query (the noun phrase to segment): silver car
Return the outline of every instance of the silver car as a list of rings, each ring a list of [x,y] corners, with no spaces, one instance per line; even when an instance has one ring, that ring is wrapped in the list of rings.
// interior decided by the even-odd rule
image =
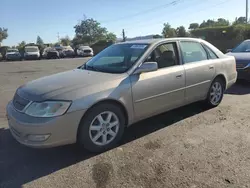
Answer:
[[[237,77],[236,66],[234,57],[225,55],[212,45],[203,40],[187,38],[174,38],[172,39],[164,39],[144,40],[114,44],[101,52],[84,64],[76,69],[41,78],[30,82],[17,89],[13,99],[7,106],[7,113],[10,129],[14,138],[24,145],[35,147],[51,147],[79,142],[87,149],[94,152],[99,152],[114,147],[121,138],[124,132],[124,128],[138,121],[172,109],[198,101],[202,101],[210,107],[218,106],[222,99],[224,91],[235,83]]]

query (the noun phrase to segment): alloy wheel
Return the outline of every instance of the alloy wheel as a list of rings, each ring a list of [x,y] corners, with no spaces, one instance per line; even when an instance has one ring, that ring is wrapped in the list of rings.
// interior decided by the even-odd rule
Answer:
[[[214,82],[211,88],[210,95],[210,100],[211,104],[216,105],[218,105],[220,103],[223,93],[223,91],[222,86],[220,82]]]
[[[106,111],[97,115],[93,120],[89,128],[89,135],[91,140],[95,145],[104,146],[108,144],[114,140],[119,130],[120,123],[118,118],[116,114],[110,111]]]

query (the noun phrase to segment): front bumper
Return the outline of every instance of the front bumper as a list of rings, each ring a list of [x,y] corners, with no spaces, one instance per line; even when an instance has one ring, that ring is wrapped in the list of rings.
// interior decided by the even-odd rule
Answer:
[[[88,52],[90,53],[85,52],[81,52],[80,54],[79,52],[79,55],[84,57],[93,56],[94,55],[93,52]]]
[[[50,118],[37,118],[29,116],[21,112],[16,111],[11,100],[6,108],[7,116],[10,130],[13,136],[16,140],[22,144],[30,147],[41,148],[53,147],[63,145],[75,143],[77,139],[77,134],[78,126],[82,117],[86,110],[83,110],[67,113],[61,116]],[[39,136],[46,135],[49,137],[42,141],[35,141],[30,139],[37,135]]]
[[[21,56],[6,56],[6,60],[20,60],[21,58]]]
[[[248,69],[239,69],[237,70],[238,74],[238,79],[241,80],[245,80],[250,81],[250,68],[246,68]]]
[[[24,59],[29,60],[36,60],[40,58],[40,56],[36,55],[26,55],[25,54]]]

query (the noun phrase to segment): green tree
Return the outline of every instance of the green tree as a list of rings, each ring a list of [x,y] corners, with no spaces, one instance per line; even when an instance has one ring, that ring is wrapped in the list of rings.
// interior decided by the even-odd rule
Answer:
[[[26,44],[26,43],[27,42],[23,41],[17,45],[17,48],[20,52],[20,50],[24,49],[24,48]]]
[[[197,23],[192,23],[189,25],[189,29],[193,30],[199,28],[199,24]]]
[[[181,26],[176,29],[176,33],[178,37],[186,37],[187,35],[187,34],[186,30],[184,26]]]
[[[1,42],[8,37],[8,29],[4,28],[1,28],[0,26],[0,45],[1,47]]]
[[[246,22],[246,17],[239,17],[238,19],[237,17],[233,23],[233,25],[240,24],[245,24]]]
[[[223,18],[219,18],[217,21],[216,23],[215,21],[215,26],[229,26],[230,25],[229,21]]]
[[[174,28],[171,28],[171,25],[168,23],[164,23],[164,26],[162,31],[162,35],[166,38],[175,37],[176,36],[176,32]]]
[[[69,46],[71,42],[70,38],[68,36],[64,36],[66,37],[61,38],[61,44],[64,46]]]
[[[107,32],[106,39],[108,41],[110,41],[115,42],[117,38],[115,34],[111,32],[109,32],[108,34]]]
[[[42,46],[44,43],[41,37],[39,36],[37,36],[36,44]]]
[[[162,35],[156,34],[157,35],[153,35],[153,37],[154,39],[159,38],[163,38]]]
[[[86,19],[81,21],[81,23],[75,26],[74,27],[76,35],[79,39],[80,37],[82,41],[84,41],[90,45],[100,40],[104,39],[107,34],[107,30],[105,27],[101,27],[100,23],[95,20],[91,18],[92,19]]]

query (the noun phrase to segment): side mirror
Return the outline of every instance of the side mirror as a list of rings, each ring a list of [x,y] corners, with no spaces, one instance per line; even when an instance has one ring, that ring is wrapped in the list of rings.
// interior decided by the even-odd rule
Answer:
[[[226,52],[228,53],[232,51],[232,49],[227,49]]]
[[[146,72],[150,72],[158,70],[158,66],[157,62],[146,62],[144,63],[139,67],[135,70],[134,74],[140,74]]]

